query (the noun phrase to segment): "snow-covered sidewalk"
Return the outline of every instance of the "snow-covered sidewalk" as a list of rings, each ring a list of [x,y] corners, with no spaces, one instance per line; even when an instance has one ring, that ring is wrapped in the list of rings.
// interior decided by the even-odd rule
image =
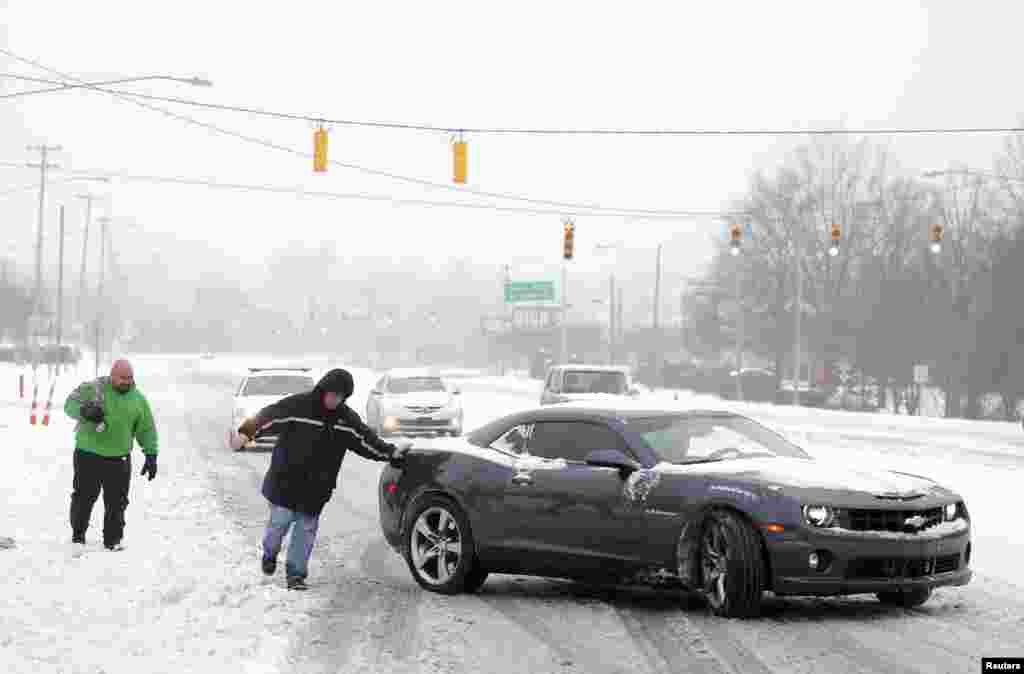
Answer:
[[[0,478],[0,537],[14,538],[15,547],[0,550],[0,671],[100,673],[277,672],[286,653],[291,626],[302,619],[310,600],[282,589],[280,576],[266,584],[258,572],[258,554],[224,515],[199,457],[181,431],[169,429],[165,420],[169,393],[145,390],[156,410],[162,448],[157,478],[151,482],[139,476],[141,452],[135,449],[124,551],[111,553],[102,548],[102,496],[93,510],[86,552],[76,557],[70,539],[68,512],[72,481],[73,422],[64,415],[62,406],[69,389],[92,372],[70,373],[59,379],[49,426],[29,425],[32,384],[27,385],[27,401],[17,398],[17,375],[12,368],[0,370],[0,432],[4,460]]]

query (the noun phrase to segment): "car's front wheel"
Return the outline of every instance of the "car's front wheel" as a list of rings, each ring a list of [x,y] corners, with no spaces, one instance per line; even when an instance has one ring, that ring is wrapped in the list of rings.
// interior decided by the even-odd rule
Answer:
[[[751,525],[734,512],[719,510],[711,513],[704,521],[700,549],[701,589],[713,613],[725,617],[753,617],[759,614],[764,584],[764,565],[762,548],[758,536]]]
[[[477,566],[474,543],[468,519],[460,507],[452,499],[439,495],[429,495],[418,501],[410,513],[404,552],[408,567],[417,583],[426,590],[443,594],[453,594],[478,589],[486,576]]]
[[[879,601],[884,604],[909,608],[917,607],[923,604],[930,598],[932,591],[930,588],[915,588],[907,590],[901,590],[881,592],[876,594]]]

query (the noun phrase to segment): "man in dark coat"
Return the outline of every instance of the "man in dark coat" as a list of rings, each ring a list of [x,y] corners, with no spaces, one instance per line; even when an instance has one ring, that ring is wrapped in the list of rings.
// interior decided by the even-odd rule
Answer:
[[[354,388],[352,375],[344,369],[334,369],[327,373],[312,391],[291,395],[265,408],[241,424],[233,443],[248,443],[258,435],[273,431],[278,437],[262,487],[262,493],[270,504],[270,515],[263,540],[262,569],[268,575],[273,575],[284,536],[292,528],[286,563],[287,587],[304,591],[308,567],[318,528],[320,514],[333,493],[345,453],[349,449],[370,460],[398,462],[403,451],[378,437],[346,403]]]

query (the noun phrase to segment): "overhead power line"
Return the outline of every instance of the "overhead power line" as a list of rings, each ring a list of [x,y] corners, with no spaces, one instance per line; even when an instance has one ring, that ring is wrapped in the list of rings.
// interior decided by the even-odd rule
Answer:
[[[422,206],[448,208],[457,208],[537,215],[567,215],[577,217],[615,217],[638,220],[670,220],[712,218],[720,218],[731,214],[726,212],[697,210],[676,212],[671,215],[621,213],[605,211],[592,212],[584,210],[573,212],[562,210],[529,208],[492,204],[396,198],[390,195],[363,193],[341,193],[275,185],[222,182],[198,178],[142,175],[100,170],[67,171],[75,176],[112,179],[121,181],[203,187],[226,190],[259,192],[341,200],[359,200],[390,203],[395,206]],[[15,166],[16,162],[0,161],[0,166]],[[58,172],[65,169],[53,169]]]
[[[329,160],[330,164],[365,174],[414,185],[482,197],[520,202],[572,211],[611,211],[630,214],[687,217],[685,211],[608,207],[600,204],[577,203],[540,199],[504,193],[489,192],[411,177],[334,160]],[[271,149],[307,159],[312,158],[312,153],[279,144],[269,140],[248,135],[184,115],[134,99],[122,92],[103,90],[103,93],[174,119],[223,135]],[[20,56],[5,48],[0,48],[0,53],[18,61],[83,85],[88,85],[83,80],[33,60]],[[96,89],[90,86],[81,86],[84,90]]]
[[[831,128],[827,129],[654,129],[572,128],[518,128],[451,126],[440,126],[424,124],[344,119],[307,114],[286,112],[246,106],[214,103],[187,98],[118,91],[104,88],[102,82],[93,84],[82,83],[66,87],[11,94],[12,97],[25,93],[40,93],[72,89],[89,89],[111,95],[188,106],[217,111],[235,112],[284,120],[331,125],[431,132],[448,134],[501,135],[685,136],[761,136],[910,135],[1015,133],[1024,132],[1024,127],[903,127],[868,129]]]

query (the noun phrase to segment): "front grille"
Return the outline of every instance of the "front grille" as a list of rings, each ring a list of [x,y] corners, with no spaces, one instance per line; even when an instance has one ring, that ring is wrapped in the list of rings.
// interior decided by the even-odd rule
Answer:
[[[847,529],[855,531],[874,531],[912,533],[926,530],[942,522],[942,507],[923,510],[892,510],[870,509],[845,509],[840,514],[840,525]]]
[[[850,561],[846,569],[846,578],[851,579],[885,578],[890,579],[912,579],[940,573],[949,573],[955,571],[959,568],[959,554],[938,557],[920,558],[857,558]]]
[[[421,419],[400,419],[398,423],[399,427],[418,428],[447,428],[448,424],[447,420]]]
[[[406,406],[405,409],[413,413],[418,414],[431,414],[437,412],[441,410],[441,406],[439,405],[437,406]]]

